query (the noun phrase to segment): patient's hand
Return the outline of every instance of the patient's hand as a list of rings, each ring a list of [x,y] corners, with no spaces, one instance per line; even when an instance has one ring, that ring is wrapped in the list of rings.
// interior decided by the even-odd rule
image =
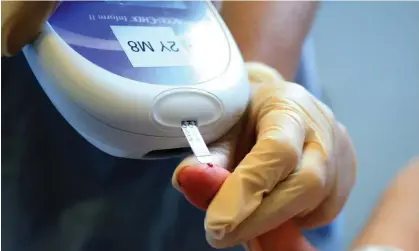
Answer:
[[[197,166],[185,167],[179,175],[178,177],[178,181],[185,196],[191,203],[202,210],[206,210],[211,201],[217,193],[223,183],[230,173],[225,169],[217,166],[199,165]],[[276,228],[247,243],[242,244],[250,251],[277,251],[281,250],[292,251],[312,251],[317,250],[309,244],[300,231],[292,221],[288,221]]]

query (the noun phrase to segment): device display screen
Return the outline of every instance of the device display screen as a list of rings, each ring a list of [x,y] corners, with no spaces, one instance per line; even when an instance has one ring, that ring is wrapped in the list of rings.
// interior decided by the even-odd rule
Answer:
[[[199,1],[118,1],[82,2],[64,1],[49,20],[50,25],[59,36],[76,52],[99,67],[123,77],[146,83],[161,85],[185,85],[198,84],[221,75],[228,66],[230,54],[229,45],[219,20],[207,2]]]

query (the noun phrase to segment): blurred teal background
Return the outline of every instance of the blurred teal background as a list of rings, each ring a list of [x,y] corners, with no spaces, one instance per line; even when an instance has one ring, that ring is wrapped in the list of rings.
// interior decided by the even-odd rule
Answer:
[[[399,169],[412,157],[419,154],[419,2],[323,2],[312,32],[314,40],[319,80],[323,87],[325,96],[339,119],[346,125],[353,138],[359,158],[359,175],[357,183],[345,211],[344,238],[346,248],[360,230],[383,190]]]

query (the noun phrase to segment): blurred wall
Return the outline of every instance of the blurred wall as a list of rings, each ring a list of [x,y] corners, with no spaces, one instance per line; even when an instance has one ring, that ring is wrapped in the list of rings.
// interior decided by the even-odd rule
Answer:
[[[349,244],[363,225],[370,211],[375,204],[381,192],[399,169],[414,155],[419,155],[419,2],[323,2],[313,30],[316,51],[319,79],[329,100],[331,106],[340,120],[347,126],[356,146],[359,159],[359,175],[357,183],[346,209],[345,236],[345,245]]]

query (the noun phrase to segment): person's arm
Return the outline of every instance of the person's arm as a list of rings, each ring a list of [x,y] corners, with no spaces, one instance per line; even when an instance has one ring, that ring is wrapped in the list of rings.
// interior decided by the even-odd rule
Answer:
[[[354,243],[354,248],[371,245],[385,246],[389,246],[400,249],[404,251],[415,251],[419,250],[419,184],[419,159],[414,161],[404,170],[400,174],[391,184],[383,196],[381,202],[374,212],[366,226]]]
[[[286,80],[293,80],[299,63],[301,50],[306,36],[310,30],[317,8],[317,2],[313,1],[297,1],[293,2],[279,1],[224,1],[220,12],[225,22],[229,28],[239,47],[243,56],[246,61],[258,61],[267,64],[279,71]]]

